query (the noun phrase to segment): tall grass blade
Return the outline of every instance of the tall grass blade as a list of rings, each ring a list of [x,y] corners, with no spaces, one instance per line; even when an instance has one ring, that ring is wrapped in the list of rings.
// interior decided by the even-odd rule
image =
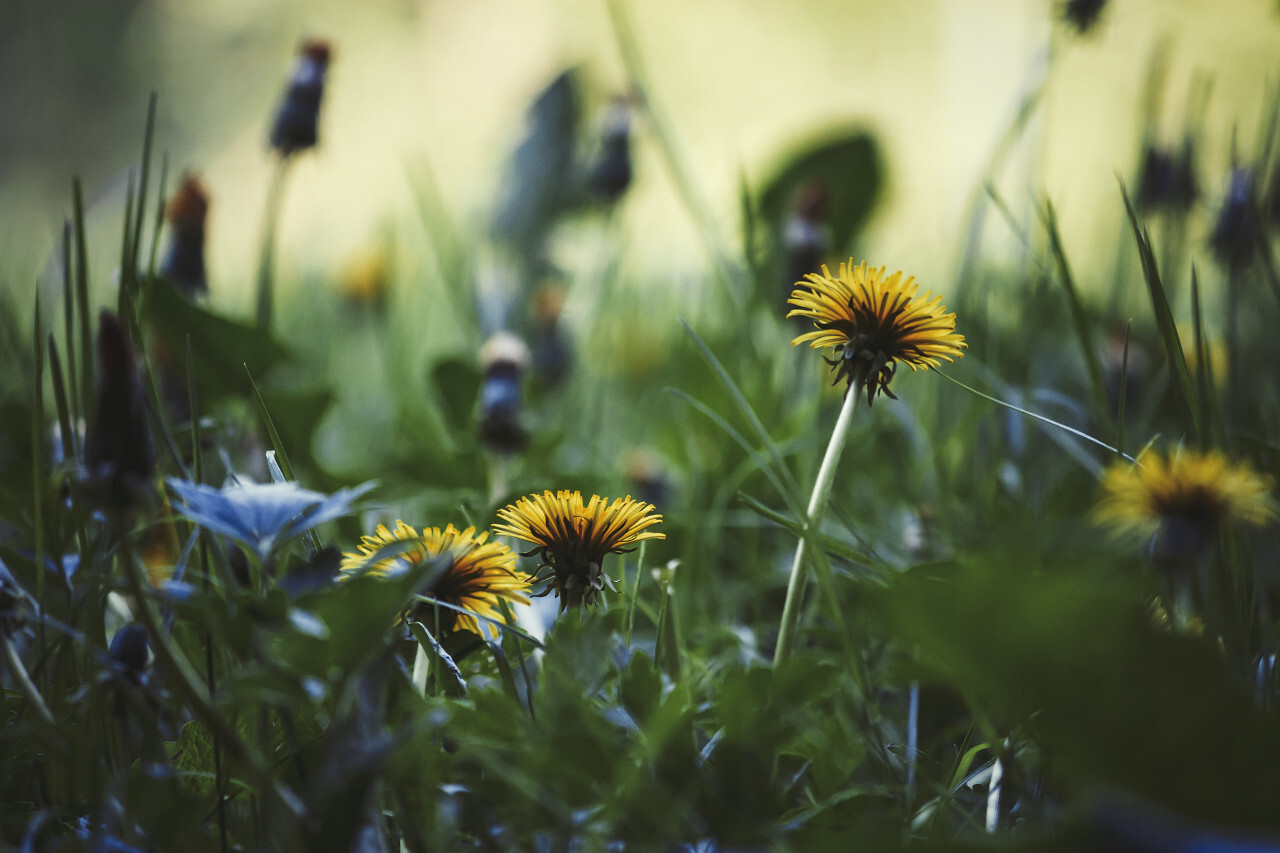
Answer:
[[[80,390],[82,397],[80,412],[87,423],[94,417],[94,375],[93,340],[90,323],[87,245],[83,192],[81,181],[77,177],[73,182],[73,207],[72,232],[74,237],[76,258],[75,281],[80,332],[80,367],[81,375]]]
[[[1213,375],[1213,365],[1204,328],[1204,321],[1197,268],[1193,264],[1191,272],[1191,292],[1193,316],[1194,351],[1196,355],[1196,385],[1200,404],[1201,422],[1205,428],[1201,442],[1202,450],[1212,445],[1226,443],[1227,437],[1217,397]]]
[[[81,400],[79,390],[80,377],[77,372],[77,361],[75,341],[75,319],[76,315],[74,278],[72,271],[72,239],[70,222],[66,222],[63,227],[62,244],[62,267],[64,291],[64,337],[67,356],[67,377],[69,381],[69,394],[70,412],[73,424],[77,421],[80,415]],[[78,451],[73,454],[79,458]]]
[[[70,416],[64,378],[54,336],[51,332],[47,338],[50,373],[53,385],[55,402],[63,448],[64,458],[75,460],[79,458],[76,448],[76,440]]]
[[[1172,377],[1172,390],[1182,423],[1184,432],[1200,437],[1201,429],[1195,392],[1191,382],[1181,342],[1160,276],[1149,234],[1141,225],[1126,189],[1121,182],[1121,192],[1138,248],[1143,274],[1154,311],[1157,325],[1169,364]]]
[[[1014,405],[982,392],[960,381],[940,370],[933,371],[950,382],[979,397],[995,404],[1019,413],[1078,437],[1131,461],[1136,461],[1133,457],[1110,445],[1082,431],[1042,415]]]
[[[730,424],[721,416],[709,407],[681,389],[668,387],[666,391],[684,401],[718,426],[744,450],[761,471],[770,481],[787,503],[792,512],[800,513],[799,504],[773,469],[769,461],[763,456]]]
[[[1111,417],[1106,395],[1103,371],[1098,351],[1090,326],[1088,314],[1082,302],[1063,246],[1055,212],[1051,202],[1046,201],[1041,217],[1049,239],[1050,251],[1059,273],[1058,277],[1066,293],[1071,314],[1074,331],[1083,356],[1089,377],[1090,391],[1096,416],[1106,421]]]
[[[149,176],[153,145],[158,94],[153,91],[149,97],[143,143],[143,147],[134,224],[132,229],[131,254],[129,268],[135,279],[138,268],[143,231],[144,218],[147,207],[146,201],[148,193]]]
[[[799,510],[803,505],[799,499],[800,488],[783,460],[781,452],[748,402],[745,396],[724,367],[697,333],[682,319],[681,324],[697,348],[700,355],[711,368],[720,382],[730,394],[741,415],[746,419],[769,454],[787,488],[783,495],[791,508],[799,514]]]
[[[35,547],[35,569],[37,580],[37,605],[41,619],[37,628],[39,658],[44,659],[47,649],[45,623],[47,614],[45,606],[46,573],[44,547],[44,466],[43,462],[44,432],[44,366],[42,342],[43,330],[39,292],[37,288],[34,313],[33,338],[35,351],[32,416],[31,451],[33,478],[33,515]],[[42,693],[48,691],[47,668],[41,670]]]
[[[254,399],[270,439],[283,475],[287,480],[296,482],[296,474],[289,460],[277,430],[258,387],[246,365],[245,370],[250,383]]]

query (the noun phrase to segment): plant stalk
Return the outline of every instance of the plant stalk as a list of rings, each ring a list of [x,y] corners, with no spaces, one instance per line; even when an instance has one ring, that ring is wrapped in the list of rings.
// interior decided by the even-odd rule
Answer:
[[[774,657],[774,667],[785,662],[790,656],[799,626],[802,605],[809,572],[806,562],[806,544],[810,536],[817,537],[841,457],[848,437],[853,416],[864,387],[865,379],[852,382],[848,389],[815,483],[804,521],[804,534],[797,543]]]

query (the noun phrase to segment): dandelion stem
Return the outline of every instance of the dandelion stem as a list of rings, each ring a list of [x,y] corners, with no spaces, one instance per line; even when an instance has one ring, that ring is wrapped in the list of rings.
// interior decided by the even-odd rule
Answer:
[[[257,278],[256,323],[259,330],[270,331],[273,311],[273,269],[277,227],[279,222],[285,179],[291,160],[290,156],[283,156],[276,162],[268,192]]]
[[[808,573],[805,557],[806,543],[811,535],[815,536],[819,530],[841,456],[847,440],[854,412],[863,389],[864,380],[852,382],[847,392],[817,477],[804,520],[804,534],[797,543],[774,658],[774,665],[778,666],[789,658],[800,622],[801,610]]]

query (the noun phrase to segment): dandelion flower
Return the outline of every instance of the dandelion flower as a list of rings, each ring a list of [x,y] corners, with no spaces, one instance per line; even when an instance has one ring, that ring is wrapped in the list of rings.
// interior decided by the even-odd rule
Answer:
[[[516,554],[504,544],[488,541],[488,532],[477,534],[472,526],[460,532],[451,524],[442,531],[438,528],[424,528],[421,533],[399,520],[394,531],[380,524],[374,535],[363,537],[358,552],[345,552],[341,568],[345,572],[367,571],[375,575],[394,575],[427,561],[445,557],[451,561],[447,570],[437,576],[423,593],[439,601],[500,622],[504,621],[499,603],[500,599],[528,604],[528,600],[522,593],[529,588],[530,578],[516,570]],[[488,622],[482,630],[479,620],[474,616],[446,608],[437,608],[441,630],[464,629],[483,636],[496,636],[496,629]]]
[[[1180,448],[1166,458],[1153,449],[1143,452],[1135,464],[1120,462],[1111,466],[1102,477],[1103,498],[1094,511],[1095,520],[1120,532],[1130,531],[1149,535],[1162,530],[1165,538],[1184,543],[1183,552],[1195,554],[1220,526],[1236,521],[1262,526],[1276,517],[1276,506],[1270,494],[1274,484],[1271,478],[1258,474],[1246,463],[1231,463],[1219,452],[1200,453]]]
[[[955,315],[946,313],[939,296],[916,296],[918,287],[913,276],[903,280],[901,271],[885,278],[885,268],[870,270],[865,263],[854,268],[851,262],[841,264],[839,276],[832,276],[827,267],[798,283],[788,302],[795,307],[787,316],[811,317],[817,330],[796,337],[793,346],[807,341],[814,350],[834,346],[835,358],[826,360],[836,369],[836,384],[845,378],[849,387],[865,385],[869,405],[879,391],[894,397],[888,388],[898,363],[905,363],[914,370],[938,368],[942,360],[951,361],[963,356],[964,338],[955,332]]]
[[[514,537],[536,545],[525,556],[538,555],[542,562],[534,576],[535,581],[548,580],[561,601],[562,612],[572,606],[593,605],[601,598],[604,588],[614,589],[610,580],[603,574],[602,565],[606,554],[630,551],[626,546],[650,539],[665,539],[664,534],[646,529],[663,521],[651,504],[633,500],[630,496],[612,501],[594,494],[585,506],[580,492],[563,490],[554,494],[549,491],[525,497],[497,512],[502,522],[493,527],[495,533]]]

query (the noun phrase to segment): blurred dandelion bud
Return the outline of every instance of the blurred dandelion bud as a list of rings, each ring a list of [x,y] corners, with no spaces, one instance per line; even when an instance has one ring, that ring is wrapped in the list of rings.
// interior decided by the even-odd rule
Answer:
[[[170,227],[169,243],[160,271],[188,300],[208,293],[205,259],[205,231],[209,202],[208,194],[198,178],[191,173],[183,174],[180,186],[166,204],[166,218]]]
[[[1126,345],[1126,329],[1122,326],[1113,326],[1108,331],[1102,350],[1104,387],[1110,411],[1116,415],[1119,411],[1121,391],[1123,387],[1126,408],[1129,412],[1138,411],[1144,398],[1150,361],[1147,351],[1141,343],[1129,337]]]
[[[105,310],[100,313],[97,346],[99,374],[93,425],[86,437],[85,457],[90,485],[104,503],[116,509],[131,509],[142,500],[148,502],[153,492],[151,481],[155,464],[154,450],[146,416],[146,403],[143,389],[137,375],[132,345],[124,328],[114,314]]]
[[[651,575],[654,581],[663,586],[668,586],[672,584],[674,580],[674,576],[681,563],[680,559],[672,559],[663,566],[657,567],[651,570]]]
[[[499,332],[486,341],[481,352],[483,379],[480,394],[479,432],[481,440],[488,449],[498,454],[512,454],[520,452],[527,445],[528,434],[520,423],[523,397],[522,380],[530,359],[529,350],[522,340],[511,333]]]
[[[630,141],[631,108],[626,98],[619,97],[614,99],[607,112],[601,132],[601,148],[597,159],[589,174],[588,183],[591,194],[609,204],[616,202],[628,188],[633,177]]]
[[[1227,193],[1218,214],[1210,240],[1210,247],[1221,264],[1231,269],[1239,269],[1249,266],[1255,258],[1265,236],[1261,225],[1255,187],[1255,175],[1251,169],[1242,167],[1233,169]]]
[[[373,246],[359,252],[351,258],[343,268],[339,282],[340,292],[343,298],[350,303],[381,307],[385,304],[390,276],[390,264],[387,250],[381,246]]]
[[[625,455],[624,464],[626,476],[634,492],[640,499],[652,504],[665,504],[669,501],[670,484],[660,461],[652,451],[646,448],[634,448]]]
[[[118,667],[121,675],[136,684],[142,683],[149,663],[150,650],[147,630],[142,626],[132,623],[121,628],[115,635],[109,647],[109,656]]]
[[[784,304],[791,294],[796,282],[802,281],[806,276],[819,272],[830,249],[830,231],[826,223],[830,195],[825,185],[819,182],[811,182],[801,190],[783,231],[783,251],[785,267],[784,288]]]
[[[318,122],[327,68],[331,58],[331,45],[327,40],[309,39],[303,42],[287,88],[276,113],[269,137],[271,146],[284,157],[314,147],[318,139]]]
[[[1060,14],[1063,20],[1070,24],[1081,35],[1086,35],[1093,30],[1106,6],[1106,0],[1066,0],[1060,4]]]
[[[560,319],[564,302],[564,290],[556,284],[544,284],[533,294],[532,309],[535,332],[531,356],[534,370],[539,381],[550,386],[558,385],[567,376],[572,365],[572,348],[560,324]]]
[[[1181,153],[1176,156],[1172,151],[1152,145],[1146,147],[1137,186],[1136,203],[1140,209],[1150,211],[1164,210],[1176,213],[1184,213],[1191,209],[1199,196],[1198,182],[1195,175],[1192,140],[1189,136],[1185,141]]]

